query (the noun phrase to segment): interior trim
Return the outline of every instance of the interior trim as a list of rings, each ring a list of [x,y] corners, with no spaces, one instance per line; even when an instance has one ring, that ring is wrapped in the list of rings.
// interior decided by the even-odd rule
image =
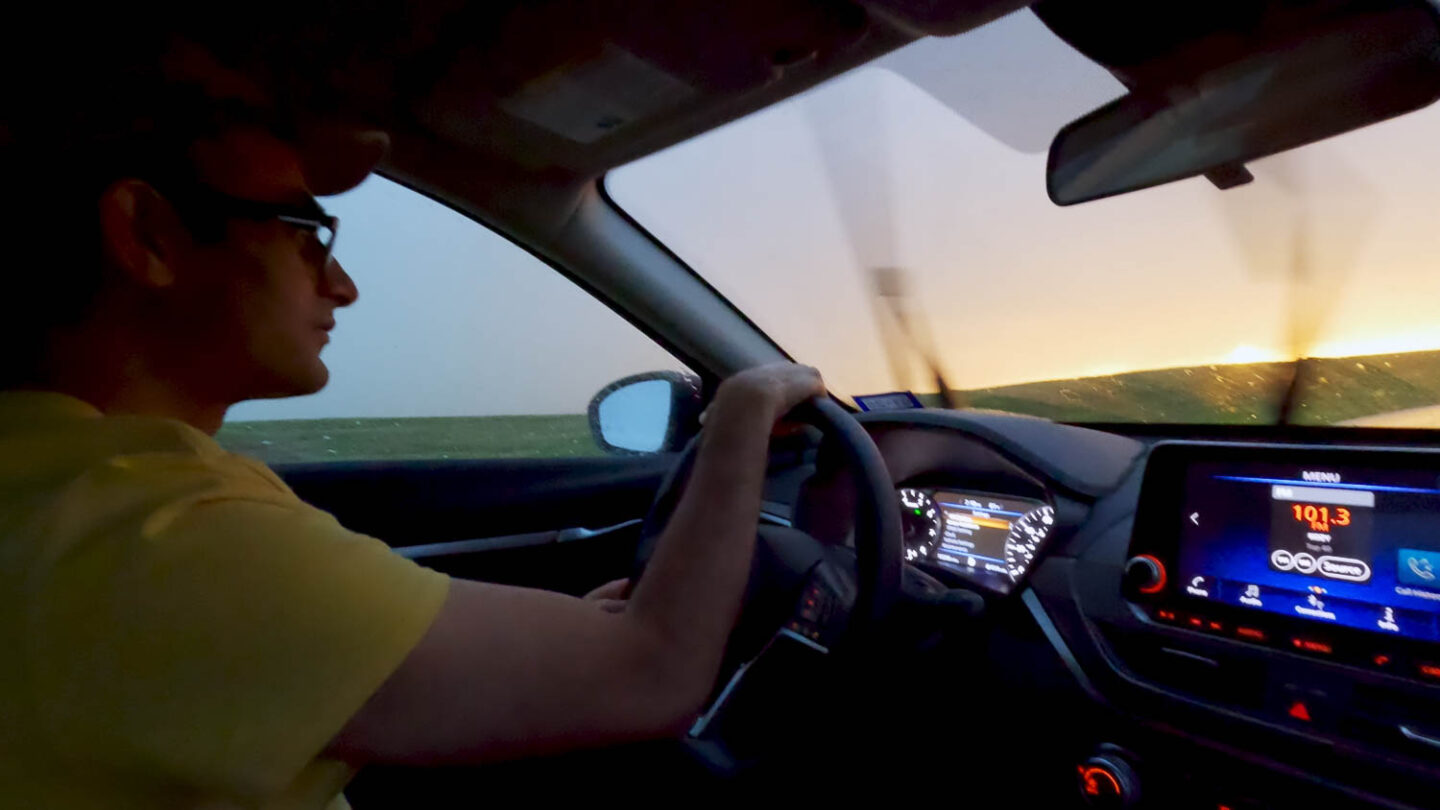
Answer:
[[[643,522],[639,519],[634,519],[598,529],[578,527],[560,530],[499,536],[401,547],[393,550],[399,555],[414,560],[424,559],[545,545],[553,543],[562,543],[591,538],[639,526]]]

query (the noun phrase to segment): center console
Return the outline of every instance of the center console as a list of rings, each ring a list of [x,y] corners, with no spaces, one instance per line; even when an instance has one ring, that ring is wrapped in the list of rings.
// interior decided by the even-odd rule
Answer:
[[[1119,590],[1082,574],[1077,592],[1122,679],[1114,688],[1143,716],[1167,718],[1172,729],[1233,743],[1274,772],[1280,763],[1358,790],[1381,807],[1383,795],[1400,798],[1431,795],[1440,776],[1440,453],[1406,449],[1167,441],[1153,446],[1145,468]]]
[[[1405,451],[1175,443],[1156,446],[1148,463],[1126,572],[1125,595],[1154,621],[1377,671],[1410,680],[1440,684],[1440,453]]]

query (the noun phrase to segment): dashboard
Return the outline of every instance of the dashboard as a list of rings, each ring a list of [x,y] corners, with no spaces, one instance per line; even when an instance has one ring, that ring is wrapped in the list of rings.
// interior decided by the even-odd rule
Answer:
[[[983,593],[988,604],[983,637],[961,633],[945,669],[923,681],[946,683],[949,695],[1007,694],[992,709],[971,699],[951,721],[976,730],[990,749],[1027,751],[1022,763],[988,762],[995,778],[1020,780],[1048,806],[1149,807],[1429,807],[1440,792],[1440,449],[1431,435],[1351,431],[1252,431],[1234,436],[1119,434],[1003,414],[918,411],[861,415],[892,473],[903,515],[906,561],[950,585]],[[965,684],[983,662],[986,685]]]

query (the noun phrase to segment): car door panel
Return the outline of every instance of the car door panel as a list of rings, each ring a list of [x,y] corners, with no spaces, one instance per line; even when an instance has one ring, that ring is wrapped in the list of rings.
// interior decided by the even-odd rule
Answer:
[[[634,559],[642,521],[637,518],[601,530],[571,529],[403,547],[396,552],[421,564],[455,577],[544,589],[577,595],[581,595],[601,583],[629,575]]]
[[[452,460],[276,465],[276,472],[307,502],[329,512],[349,529],[383,539],[400,553],[454,576],[579,593],[597,584],[627,574],[643,517],[674,456],[648,456],[559,459]]]

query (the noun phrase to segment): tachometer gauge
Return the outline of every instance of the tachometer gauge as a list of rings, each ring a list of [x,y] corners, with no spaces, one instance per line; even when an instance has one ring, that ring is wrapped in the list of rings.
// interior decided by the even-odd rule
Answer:
[[[1047,504],[1031,510],[1013,522],[1005,544],[1005,562],[1008,575],[1014,581],[1019,581],[1028,571],[1033,564],[1041,546],[1052,530],[1054,523],[1054,509]]]
[[[942,531],[942,518],[939,510],[929,495],[918,489],[901,488],[898,493],[901,506],[904,553],[905,560],[911,562],[929,559],[933,553]]]

